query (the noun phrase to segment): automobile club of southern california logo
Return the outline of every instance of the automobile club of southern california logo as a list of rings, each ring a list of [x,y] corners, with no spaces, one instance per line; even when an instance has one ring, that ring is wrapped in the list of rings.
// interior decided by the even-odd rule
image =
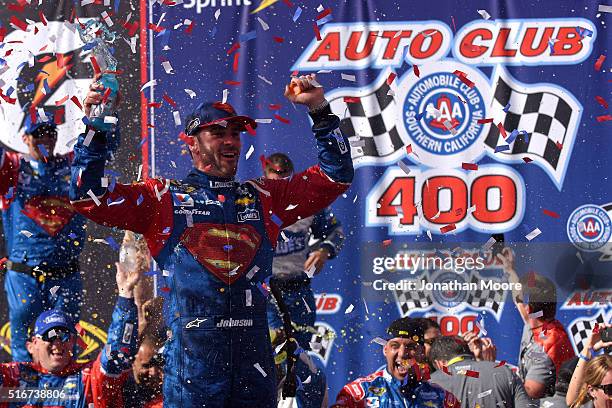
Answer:
[[[590,252],[598,250],[609,242],[612,232],[611,226],[612,222],[607,212],[601,206],[590,204],[586,204],[575,209],[568,219],[567,228],[567,233],[570,240],[578,249]]]

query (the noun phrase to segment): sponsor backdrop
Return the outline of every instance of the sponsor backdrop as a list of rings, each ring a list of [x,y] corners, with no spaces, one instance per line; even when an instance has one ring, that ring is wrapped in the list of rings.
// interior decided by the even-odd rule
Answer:
[[[81,6],[81,2],[61,1],[28,2],[24,1],[0,1],[0,111],[0,144],[13,150],[25,153],[25,146],[21,140],[25,117],[32,108],[39,116],[41,112],[58,124],[58,139],[55,154],[65,154],[71,150],[77,136],[83,129],[81,102],[86,93],[93,74],[88,53],[76,31],[75,19],[102,18],[103,11],[119,35],[113,46],[122,73],[119,78],[124,99],[120,114],[122,122],[123,142],[113,166],[120,180],[127,182],[136,178],[139,158],[137,154],[139,149],[140,118],[138,33],[129,33],[130,24],[137,24],[139,15],[133,4],[114,2],[109,7],[101,3]],[[79,356],[84,360],[95,358],[106,341],[106,333],[115,301],[114,263],[118,258],[117,242],[121,243],[122,233],[88,223],[88,240],[80,260],[85,292],[80,323],[86,333],[83,339],[88,346]],[[10,339],[7,307],[4,289],[0,296],[0,361],[10,360],[8,343],[3,338]],[[6,256],[3,244],[0,257]]]
[[[456,335],[472,328],[477,318],[498,346],[498,358],[516,364],[522,324],[508,291],[487,289],[466,293],[447,291],[430,294],[412,291],[373,294],[372,250],[380,256],[393,256],[400,249],[432,251],[436,242],[478,253],[493,234],[504,233],[506,242],[529,243],[516,247],[519,275],[532,270],[551,276],[559,285],[560,319],[574,325],[577,341],[589,330],[587,323],[573,320],[581,317],[608,319],[610,297],[604,274],[611,272],[603,244],[610,240],[611,180],[610,114],[606,101],[610,99],[609,51],[611,14],[598,12],[597,1],[524,2],[472,1],[461,4],[453,1],[364,1],[186,0],[182,2],[150,2],[152,37],[149,53],[151,83],[145,90],[150,99],[162,105],[152,109],[153,171],[163,177],[182,177],[188,170],[191,161],[179,136],[186,116],[200,101],[227,99],[240,112],[261,120],[254,136],[245,132],[239,174],[244,179],[261,175],[260,156],[279,151],[288,153],[301,170],[315,161],[315,150],[305,109],[289,104],[281,95],[292,72],[315,73],[351,141],[356,173],[352,188],[332,206],[348,234],[342,253],[314,280],[317,296],[319,355],[325,364],[333,397],[348,380],[370,372],[383,363],[379,344],[370,344],[392,320],[401,316],[432,316],[442,323],[444,333]],[[465,271],[459,278],[434,270],[380,274],[386,280],[414,279],[475,281],[482,277],[504,282],[499,264],[489,260],[482,271]]]

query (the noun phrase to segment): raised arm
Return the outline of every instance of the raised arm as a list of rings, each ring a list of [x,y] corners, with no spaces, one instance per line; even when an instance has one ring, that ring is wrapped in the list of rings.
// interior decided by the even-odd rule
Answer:
[[[338,254],[342,247],[345,238],[340,221],[334,216],[330,208],[325,208],[324,210],[315,215],[311,228],[311,231],[314,238],[321,242],[318,243],[319,248],[326,249],[329,255],[329,259],[333,259]]]

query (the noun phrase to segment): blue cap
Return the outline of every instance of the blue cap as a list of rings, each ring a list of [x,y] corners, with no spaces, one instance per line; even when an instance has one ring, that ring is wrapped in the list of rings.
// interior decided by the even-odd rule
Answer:
[[[76,333],[76,329],[74,328],[74,324],[69,316],[65,312],[55,309],[51,309],[53,310],[48,310],[40,314],[35,323],[34,335],[41,335],[53,328],[63,328],[67,329],[72,332]]]
[[[241,125],[243,131],[248,124],[253,129],[257,128],[257,124],[251,117],[237,115],[234,108],[229,103],[215,102],[204,102],[197,106],[197,108],[187,117],[186,121],[185,134],[189,136],[193,135],[201,128],[214,125],[224,121]]]
[[[28,111],[25,118],[24,132],[29,135],[33,134],[35,132],[40,128],[44,126],[49,126],[53,129],[57,129],[57,126],[53,120],[41,121],[36,115],[36,121],[32,122],[31,116]]]

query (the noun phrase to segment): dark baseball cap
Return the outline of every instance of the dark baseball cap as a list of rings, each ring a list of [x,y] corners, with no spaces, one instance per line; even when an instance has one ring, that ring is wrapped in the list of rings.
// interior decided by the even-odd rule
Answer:
[[[424,328],[422,323],[417,319],[406,317],[397,319],[391,323],[391,324],[387,329],[387,334],[392,338],[403,338],[410,339],[418,343],[424,343]]]
[[[234,108],[229,103],[215,102],[203,102],[187,117],[186,121],[185,134],[191,136],[195,134],[197,130],[207,126],[218,125],[223,122],[239,124],[243,131],[248,124],[253,129],[257,128],[257,124],[252,118],[245,116],[237,115]]]
[[[35,121],[32,121],[31,115],[27,112],[24,125],[24,132],[27,134],[32,135],[36,137],[39,130],[43,130],[41,129],[46,128],[53,130],[57,130],[57,126],[53,120],[42,121],[37,116]]]
[[[76,334],[76,330],[73,323],[71,318],[64,312],[56,309],[51,309],[53,310],[48,310],[40,314],[35,323],[34,331],[34,335],[41,335],[53,328],[64,328]]]

